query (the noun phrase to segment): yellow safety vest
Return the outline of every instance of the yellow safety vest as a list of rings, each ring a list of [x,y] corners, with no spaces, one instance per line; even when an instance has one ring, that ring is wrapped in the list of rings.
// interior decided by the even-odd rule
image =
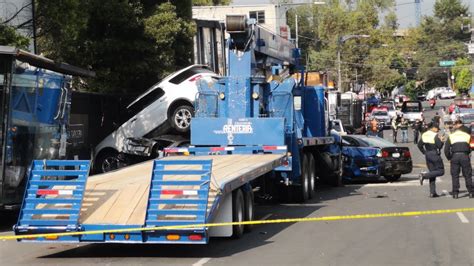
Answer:
[[[455,132],[449,135],[449,139],[451,144],[458,143],[465,143],[469,144],[470,142],[471,135],[467,134],[467,133],[460,130],[456,130]]]
[[[437,135],[438,134],[430,130],[429,130],[422,134],[422,139],[423,143],[428,144],[435,144],[435,139]]]

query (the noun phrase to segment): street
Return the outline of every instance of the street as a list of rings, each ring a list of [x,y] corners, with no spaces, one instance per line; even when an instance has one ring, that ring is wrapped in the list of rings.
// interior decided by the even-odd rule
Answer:
[[[330,221],[270,224],[255,226],[252,232],[246,234],[240,239],[211,239],[209,245],[79,244],[63,244],[21,243],[14,241],[0,241],[0,265],[38,265],[42,264],[71,265],[109,264],[124,265],[339,265],[474,265],[474,212],[466,212],[405,217],[392,217]],[[383,181],[346,184],[342,187],[334,188],[322,185],[318,187],[317,198],[303,204],[266,204],[257,206],[257,219],[272,219],[318,217],[337,215],[347,215],[454,209],[474,207],[474,200],[467,197],[464,180],[462,178],[460,198],[454,201],[449,194],[451,187],[451,177],[449,173],[449,163],[444,157],[445,175],[437,180],[437,190],[440,198],[429,198],[429,188],[427,182],[421,187],[418,181],[418,174],[425,169],[424,157],[412,142],[413,138],[410,130],[410,143],[397,145],[409,147],[413,158],[414,168],[413,173],[402,176],[399,182],[389,183]],[[1,216],[0,235],[12,235],[11,227],[16,221],[14,215]],[[448,106],[451,100],[438,101],[435,110],[430,110],[426,102],[422,105],[426,108],[425,117],[428,122],[441,106]],[[386,130],[383,135],[388,141],[392,139],[391,130]]]

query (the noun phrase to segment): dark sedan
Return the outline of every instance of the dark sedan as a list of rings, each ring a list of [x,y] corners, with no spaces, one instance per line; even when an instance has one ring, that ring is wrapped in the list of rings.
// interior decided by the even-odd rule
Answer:
[[[362,179],[377,179],[382,176],[388,181],[395,181],[399,179],[402,174],[406,174],[411,172],[413,167],[412,162],[411,155],[408,147],[397,147],[392,143],[379,137],[375,137],[359,135],[342,136],[343,141],[344,173],[345,180]]]

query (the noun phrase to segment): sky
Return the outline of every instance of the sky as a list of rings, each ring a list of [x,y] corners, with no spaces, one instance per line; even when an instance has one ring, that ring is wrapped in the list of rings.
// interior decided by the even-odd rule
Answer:
[[[396,0],[396,11],[400,28],[407,28],[411,26],[415,26],[416,22],[415,15],[415,0]],[[433,7],[436,0],[421,0],[421,15],[433,15]],[[270,0],[233,0],[233,4],[237,5],[244,4],[261,4],[270,3]],[[462,0],[463,3],[470,6],[470,11],[472,15],[474,12],[474,0]],[[305,2],[310,3],[315,1],[303,0],[294,0],[293,3]]]

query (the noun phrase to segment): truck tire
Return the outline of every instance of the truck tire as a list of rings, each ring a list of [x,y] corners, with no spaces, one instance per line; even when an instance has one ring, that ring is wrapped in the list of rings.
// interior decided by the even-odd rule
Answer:
[[[251,187],[248,187],[250,188],[245,191],[244,192],[244,199],[245,205],[244,220],[246,221],[250,221],[254,220],[254,194]],[[245,225],[244,228],[244,232],[251,232],[253,228],[253,225]]]
[[[309,160],[309,172],[310,170],[309,177],[309,199],[311,199],[315,198],[316,188],[316,167],[315,160],[313,154],[308,154]]]
[[[245,211],[245,206],[243,194],[241,189],[238,189],[233,192],[232,199],[232,206],[233,222],[242,222],[244,221]],[[241,238],[244,232],[244,225],[233,225],[233,231],[232,238],[236,239]]]
[[[194,114],[194,109],[192,106],[186,105],[181,105],[172,110],[170,117],[168,118],[171,126],[175,130],[180,133],[185,133],[189,132],[190,128],[191,119]]]
[[[296,187],[295,195],[295,201],[298,202],[302,203],[308,200],[309,198],[310,180],[309,174],[310,170],[309,165],[309,157],[307,153],[304,153],[302,157],[301,178],[301,185]]]

